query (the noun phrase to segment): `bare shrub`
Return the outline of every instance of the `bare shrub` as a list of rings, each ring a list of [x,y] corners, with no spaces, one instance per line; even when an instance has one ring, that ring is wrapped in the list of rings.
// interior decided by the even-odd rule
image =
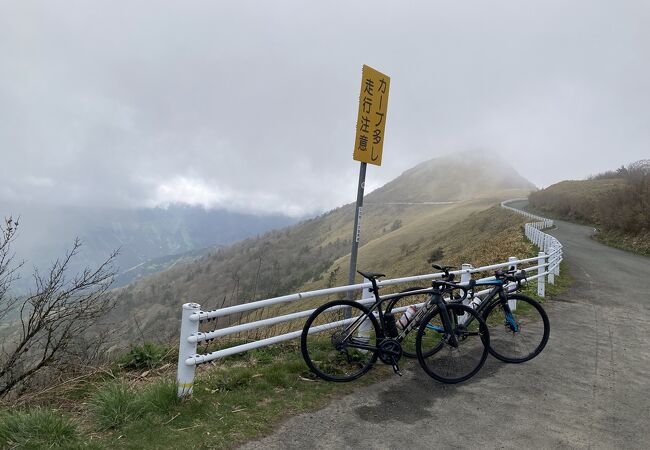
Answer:
[[[90,332],[97,322],[109,312],[114,305],[110,297],[106,293],[115,276],[113,264],[117,251],[110,255],[104,263],[93,269],[87,268],[71,277],[67,274],[70,263],[79,252],[82,243],[76,238],[70,251],[52,264],[45,274],[35,269],[33,275],[34,287],[30,294],[23,296],[13,296],[10,290],[12,282],[17,279],[17,270],[22,264],[13,264],[14,256],[10,248],[17,235],[18,224],[9,217],[0,228],[0,319],[17,316],[13,324],[13,330],[5,340],[0,351],[0,397],[4,397],[34,379],[37,374],[43,376],[46,368],[61,373],[71,363],[80,364],[98,354],[100,350],[97,343],[102,342],[106,334]]]

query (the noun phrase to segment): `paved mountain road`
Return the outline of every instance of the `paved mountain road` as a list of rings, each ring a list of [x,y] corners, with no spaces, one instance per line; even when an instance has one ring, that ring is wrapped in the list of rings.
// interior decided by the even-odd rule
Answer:
[[[248,449],[341,449],[351,447],[366,449],[429,448],[650,448],[650,259],[607,247],[589,239],[593,228],[557,221],[558,228],[550,232],[564,244],[565,257],[575,281],[569,292],[546,304],[551,323],[551,335],[547,347],[539,357],[525,364],[507,365],[490,357],[481,372],[470,381],[457,385],[442,385],[429,378],[413,363],[401,378],[395,376],[372,386],[363,387],[318,411],[293,417],[283,423],[274,434],[243,446]]]

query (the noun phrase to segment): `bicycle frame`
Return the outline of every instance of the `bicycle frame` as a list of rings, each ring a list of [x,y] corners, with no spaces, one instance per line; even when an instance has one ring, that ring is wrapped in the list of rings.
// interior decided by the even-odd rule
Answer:
[[[504,309],[505,316],[508,323],[514,332],[518,332],[519,328],[513,317],[507,298],[507,291],[506,284],[501,280],[487,280],[485,281],[477,281],[475,286],[494,286],[492,290],[482,299],[479,297],[472,296],[472,298],[478,299],[478,305],[474,308],[478,314],[482,316],[484,311],[493,303],[498,295],[498,300]],[[461,323],[466,324],[471,323],[471,319],[469,316],[462,319]]]
[[[394,302],[406,296],[411,296],[423,294],[430,294],[430,299],[419,308],[416,314],[406,327],[399,332],[395,339],[400,342],[418,325],[421,320],[434,306],[438,306],[441,311],[441,318],[443,322],[443,329],[436,329],[435,331],[447,333],[450,338],[450,344],[455,347],[459,345],[457,338],[453,332],[453,325],[450,317],[443,297],[445,290],[434,287],[415,289],[411,291],[391,294],[382,297],[378,295],[378,288],[374,279],[372,280],[373,286],[373,293],[375,296],[375,302],[369,309],[368,313],[355,319],[344,331],[346,334],[342,341],[347,342],[368,318],[369,314],[375,314],[378,318],[382,334],[381,338],[385,338],[385,331],[387,328],[385,318],[385,310],[391,310],[394,303],[389,305],[384,310],[380,307],[385,302],[393,300]],[[377,348],[358,342],[354,342],[351,347],[367,350],[377,350]]]

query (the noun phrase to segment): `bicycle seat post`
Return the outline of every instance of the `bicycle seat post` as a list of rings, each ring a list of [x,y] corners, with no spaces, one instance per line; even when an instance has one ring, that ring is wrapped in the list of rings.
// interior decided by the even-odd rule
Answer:
[[[385,276],[385,275],[380,273],[370,272],[357,271],[364,279],[370,281],[372,285],[372,291],[376,300],[379,301],[379,291],[377,282],[377,278]]]
[[[370,280],[372,284],[372,292],[374,295],[376,301],[379,301],[379,289],[377,284],[377,280],[375,278],[371,278]]]

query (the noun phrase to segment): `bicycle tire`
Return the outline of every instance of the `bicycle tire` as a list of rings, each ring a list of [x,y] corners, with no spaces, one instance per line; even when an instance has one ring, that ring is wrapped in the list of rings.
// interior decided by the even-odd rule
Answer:
[[[518,301],[517,308],[512,313],[512,323],[508,319],[501,302],[497,301],[489,305],[483,315],[488,327],[491,338],[489,351],[496,358],[507,363],[522,363],[537,357],[545,347],[548,341],[550,333],[550,324],[547,314],[544,309],[536,300],[521,294],[509,294],[506,299]]]
[[[377,344],[381,341],[382,335],[379,324],[375,316],[364,306],[356,302],[347,300],[337,300],[325,304],[316,309],[309,317],[304,325],[301,337],[301,350],[303,358],[311,371],[319,377],[328,381],[343,382],[351,381],[358,378],[367,372],[374,364],[378,357]],[[337,338],[336,333],[342,331],[348,323],[343,323],[339,326],[331,326],[332,322],[340,322],[352,318],[360,317],[365,314],[370,320],[371,326],[368,330],[368,345],[375,347],[375,350],[362,350],[335,342]],[[323,329],[316,328],[330,324],[330,326]],[[353,339],[365,339],[366,336],[361,336]]]
[[[447,309],[454,326],[454,331],[459,339],[459,347],[452,347],[446,338],[440,315],[440,309],[437,305],[423,319],[418,330],[416,338],[416,346],[418,361],[426,373],[437,381],[449,384],[459,383],[472,377],[480,370],[487,358],[490,340],[488,328],[483,319],[473,308],[460,304],[448,304]],[[458,323],[458,317],[464,314],[472,316],[466,321],[466,325]]]

